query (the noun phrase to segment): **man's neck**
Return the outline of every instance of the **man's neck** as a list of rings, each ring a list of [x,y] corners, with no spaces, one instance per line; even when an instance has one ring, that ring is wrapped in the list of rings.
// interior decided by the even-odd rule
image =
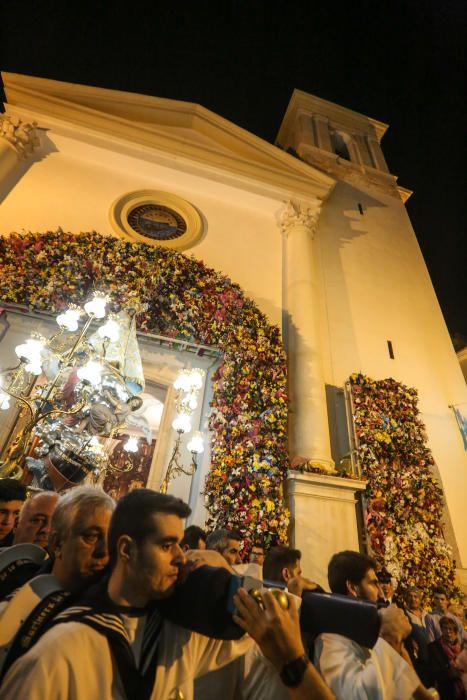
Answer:
[[[124,574],[117,568],[111,573],[107,588],[107,592],[113,603],[120,607],[133,608],[143,608],[149,603],[149,599],[146,595],[142,594],[135,590],[134,583],[128,580]]]
[[[433,611],[435,613],[442,616],[445,616],[449,613],[445,610],[444,610],[439,606],[434,606]]]

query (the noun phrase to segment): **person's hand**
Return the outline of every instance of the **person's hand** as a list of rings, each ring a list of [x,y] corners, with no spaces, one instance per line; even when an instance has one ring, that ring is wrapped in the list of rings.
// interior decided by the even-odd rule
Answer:
[[[233,570],[229,565],[225,559],[219,552],[212,550],[189,550],[185,552],[185,557],[189,570],[192,571],[206,565],[214,567],[219,567],[227,569],[231,574]]]
[[[301,597],[304,591],[312,591],[318,589],[318,584],[302,576],[297,576],[290,579],[287,583],[287,588],[290,593],[299,597]]]
[[[379,612],[381,623],[380,636],[392,646],[396,651],[401,652],[402,641],[411,633],[412,628],[408,619],[403,610],[394,605],[390,605],[389,607],[380,609]]]
[[[283,610],[271,592],[263,589],[261,593],[264,608],[262,609],[244,589],[240,588],[234,598],[238,613],[233,615],[234,621],[256,641],[264,655],[268,658],[277,670],[281,671],[286,663],[305,654],[305,650],[301,638],[298,611],[293,600],[289,597],[289,609]]]

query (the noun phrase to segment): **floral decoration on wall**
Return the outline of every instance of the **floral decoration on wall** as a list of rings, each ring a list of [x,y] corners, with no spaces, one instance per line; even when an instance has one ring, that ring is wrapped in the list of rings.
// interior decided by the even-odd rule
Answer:
[[[260,537],[273,544],[286,542],[289,514],[284,505],[283,484],[287,469],[287,425],[286,362],[279,331],[230,279],[192,258],[171,250],[127,242],[93,232],[74,234],[59,230],[55,232],[15,234],[0,239],[0,302],[23,305],[33,309],[57,312],[72,302],[82,303],[94,289],[107,292],[119,308],[136,298],[148,308],[138,316],[138,330],[218,347],[222,354],[221,363],[213,378],[213,395],[210,425],[213,435],[211,465],[205,488],[209,528],[225,526],[238,529],[249,540]]]
[[[432,471],[434,464],[431,452],[427,445],[427,435],[419,414],[417,390],[406,386],[390,378],[378,381],[361,374],[353,374],[350,379],[358,457],[363,474],[368,482],[366,493],[367,499],[366,524],[370,548],[378,562],[387,569],[403,589],[415,584],[427,593],[437,585],[446,585],[453,593],[457,590],[454,582],[455,572],[451,549],[444,540],[442,528],[443,497],[442,490]]]

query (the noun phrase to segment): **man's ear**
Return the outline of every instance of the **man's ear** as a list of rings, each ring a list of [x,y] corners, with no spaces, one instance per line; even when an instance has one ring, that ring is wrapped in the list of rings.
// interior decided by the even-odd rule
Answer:
[[[359,597],[359,595],[358,586],[349,580],[346,580],[346,582],[347,594],[353,597]]]
[[[50,534],[48,543],[47,548],[50,554],[54,556],[55,558],[59,558],[61,548],[61,544],[58,532],[54,531]]]
[[[134,555],[136,551],[135,541],[128,535],[124,534],[118,538],[117,546],[118,558],[124,561],[128,562]]]
[[[284,582],[286,583],[290,580],[291,576],[291,574],[288,568],[286,567],[284,567],[281,572]]]

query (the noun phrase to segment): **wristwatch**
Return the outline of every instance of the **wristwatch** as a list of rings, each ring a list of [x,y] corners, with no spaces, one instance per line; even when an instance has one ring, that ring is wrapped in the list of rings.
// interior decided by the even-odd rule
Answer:
[[[286,663],[279,674],[281,680],[286,687],[294,688],[300,685],[303,679],[309,660],[307,656],[303,655]]]

